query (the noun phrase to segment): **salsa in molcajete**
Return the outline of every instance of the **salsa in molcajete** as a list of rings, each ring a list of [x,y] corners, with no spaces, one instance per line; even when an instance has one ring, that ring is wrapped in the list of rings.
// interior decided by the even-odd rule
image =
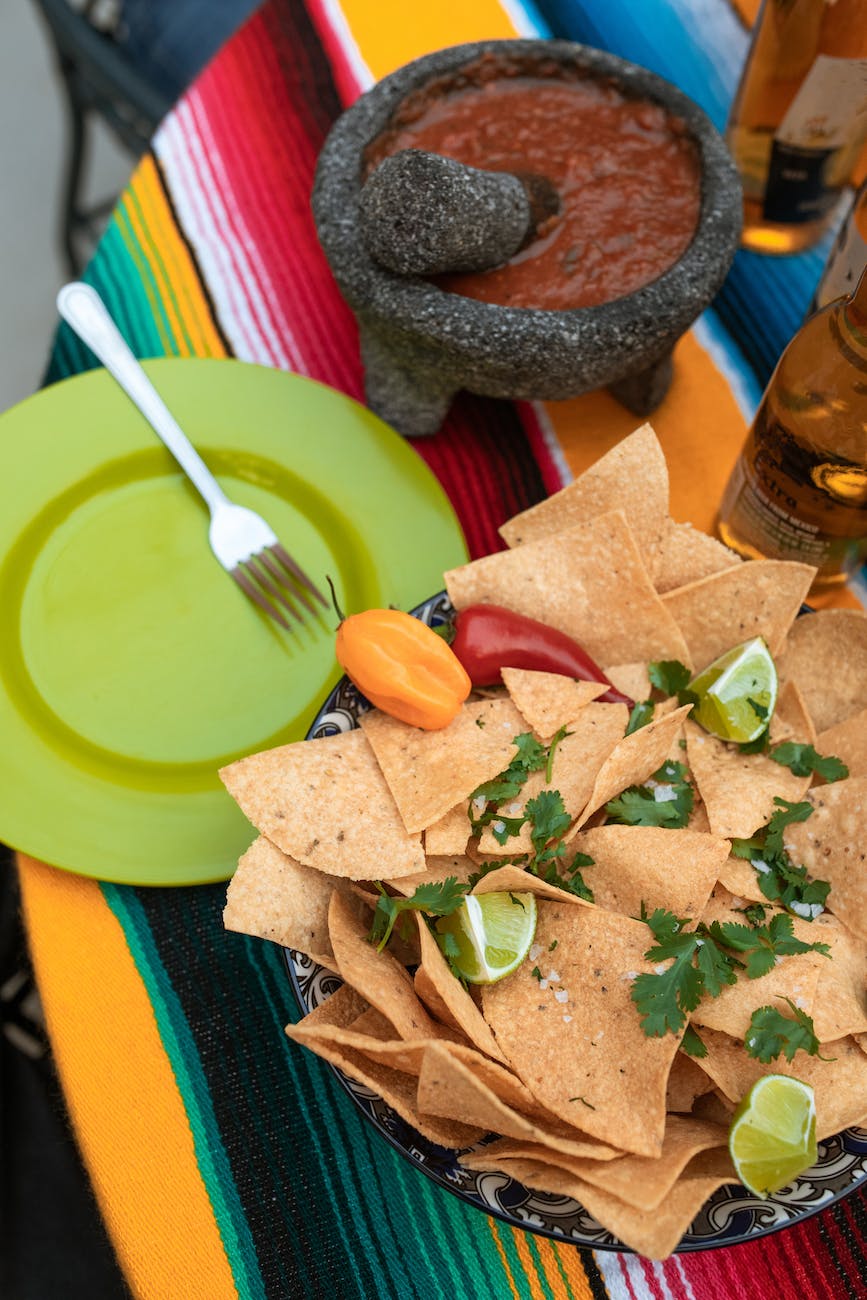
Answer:
[[[367,149],[367,172],[388,156],[407,148],[428,150],[481,169],[545,175],[559,192],[560,211],[543,222],[530,242],[504,264],[487,271],[445,275],[435,281],[451,292],[501,305],[559,310],[597,305],[630,294],[668,270],[687,248],[697,227],[701,195],[699,152],[683,121],[647,98],[630,98],[609,78],[531,75],[489,58],[463,71],[459,83],[434,82],[404,99],[389,128]]]

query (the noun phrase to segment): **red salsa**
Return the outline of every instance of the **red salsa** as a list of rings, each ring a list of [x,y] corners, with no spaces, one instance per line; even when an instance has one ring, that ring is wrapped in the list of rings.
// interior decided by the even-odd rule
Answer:
[[[700,166],[698,152],[684,122],[650,100],[628,98],[608,79],[489,74],[442,93],[417,93],[407,99],[390,127],[369,149],[366,161],[370,170],[385,157],[407,148],[425,149],[486,170],[538,173],[550,179],[560,194],[560,212],[545,221],[534,238],[507,263],[489,271],[438,276],[437,283],[449,291],[497,304],[558,310],[596,305],[628,294],[655,279],[678,259],[690,243],[698,221],[700,202]]]

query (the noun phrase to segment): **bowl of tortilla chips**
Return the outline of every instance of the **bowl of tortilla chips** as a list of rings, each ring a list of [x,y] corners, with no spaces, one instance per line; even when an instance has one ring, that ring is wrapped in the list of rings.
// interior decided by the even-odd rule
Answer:
[[[473,692],[449,727],[427,733],[371,708],[346,679],[330,694],[305,741],[245,758],[222,771],[224,783],[258,832],[228,887],[225,927],[282,944],[303,1017],[285,1030],[292,1040],[326,1059],[367,1118],[423,1172],[473,1205],[523,1228],[595,1248],[629,1249],[651,1258],[745,1240],[808,1215],[867,1179],[867,1175],[867,958],[867,614],[842,608],[798,616],[815,572],[807,565],[741,560],[718,542],[669,517],[667,469],[655,432],[645,424],[560,492],[502,526],[506,549],[446,573],[444,590],[413,612],[434,626],[470,604],[499,603],[553,625],[578,640],[621,692],[644,704],[640,725],[625,705],[600,701],[601,687],[531,670],[505,669],[502,686]],[[760,1198],[739,1183],[726,1145],[731,1115],[757,1078],[789,1074],[814,1089],[820,1157],[814,1166],[774,1195]],[[527,957],[511,975],[487,986],[458,980],[423,903],[455,890],[535,895],[537,925]],[[690,719],[693,703],[674,687],[673,665],[688,676],[753,636],[763,638],[776,664],[780,691],[760,744],[736,745],[719,740]],[[514,765],[518,736],[528,737],[548,761],[525,774],[503,822],[479,817],[479,792]],[[543,850],[528,811],[541,796],[558,800],[559,830]],[[402,919],[387,947],[368,940],[382,898]],[[667,934],[693,945],[687,962],[665,947],[667,917],[678,922]],[[705,982],[693,998],[677,983],[689,963]],[[712,948],[727,973],[715,982],[707,957]]]

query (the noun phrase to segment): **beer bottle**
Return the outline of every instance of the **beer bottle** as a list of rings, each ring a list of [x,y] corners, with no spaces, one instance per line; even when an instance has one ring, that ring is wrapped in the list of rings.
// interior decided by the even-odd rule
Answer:
[[[826,230],[845,186],[850,182],[867,135],[867,0],[763,0],[741,81],[735,97],[726,132],[727,143],[740,171],[744,190],[744,246],[771,253],[795,252],[813,245]]]
[[[725,491],[718,520],[718,532],[725,543],[746,558],[766,557],[802,561],[816,566],[819,571],[814,590],[844,582],[867,557],[867,267],[863,267],[853,294],[833,301],[807,319],[783,353],[761,401],[745,445]]]
[[[815,311],[837,298],[852,292],[867,261],[867,178],[858,190],[846,219],[841,227],[816,290],[810,309]]]

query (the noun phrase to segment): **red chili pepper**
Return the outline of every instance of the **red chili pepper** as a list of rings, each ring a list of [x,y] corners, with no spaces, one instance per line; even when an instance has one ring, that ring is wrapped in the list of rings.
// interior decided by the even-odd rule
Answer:
[[[600,698],[603,702],[624,703],[632,709],[633,701],[614,687],[586,651],[568,635],[537,620],[495,604],[477,604],[459,611],[455,619],[455,634],[451,643],[452,649],[468,673],[475,687],[502,683],[501,668],[508,667],[556,673],[580,680],[607,683],[610,688]]]

